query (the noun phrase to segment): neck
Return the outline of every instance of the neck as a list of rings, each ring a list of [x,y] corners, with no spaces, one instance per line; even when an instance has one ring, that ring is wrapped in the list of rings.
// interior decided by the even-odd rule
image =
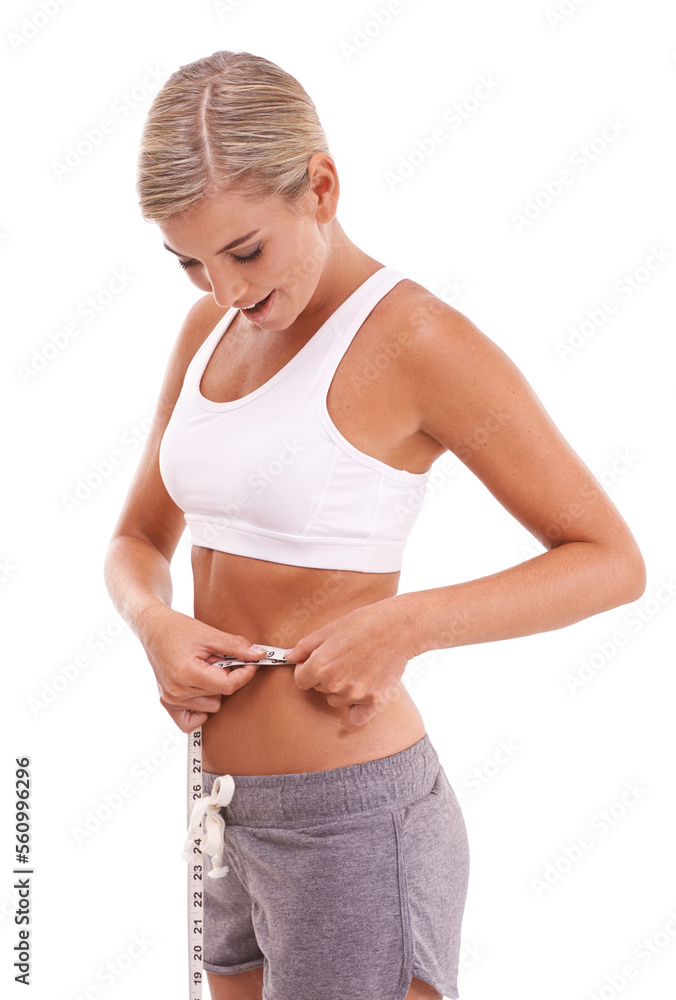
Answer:
[[[322,313],[328,315],[374,272],[384,265],[360,249],[347,237],[335,216],[328,227],[327,252],[317,290],[313,296],[314,304],[312,310],[313,318]]]

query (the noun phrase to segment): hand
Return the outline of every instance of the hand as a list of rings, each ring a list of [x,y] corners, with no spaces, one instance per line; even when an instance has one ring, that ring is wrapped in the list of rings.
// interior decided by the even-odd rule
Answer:
[[[327,695],[327,703],[336,708],[348,707],[349,721],[356,725],[362,725],[372,720],[388,703],[398,685],[408,660],[414,655],[408,620],[399,613],[395,604],[396,598],[390,598],[353,610],[303,637],[292,647],[286,650],[287,659],[295,661],[294,678],[298,687],[304,690],[314,689]]]
[[[177,725],[181,731],[189,733],[203,724],[208,718],[209,712],[199,712],[192,708],[173,708],[162,695],[162,689],[158,681],[158,689],[160,693],[160,702]],[[252,664],[244,666],[221,668],[229,678],[231,673],[236,673],[237,677],[232,679],[232,689],[225,693],[232,693],[249,682],[257,671],[257,664]],[[223,657],[215,655],[207,659],[210,663],[215,662]],[[222,699],[218,696],[218,707],[212,711],[219,711]],[[185,699],[185,703],[195,703],[197,699]],[[255,655],[264,655],[260,654],[246,653],[247,658],[251,658]]]
[[[142,623],[142,641],[149,661],[154,671],[160,695],[160,702],[182,731],[188,733],[204,723],[210,714],[220,709],[223,695],[229,695],[240,689],[253,678],[259,666],[255,663],[237,667],[213,668],[212,664],[226,655],[233,655],[239,658],[255,660],[265,656],[264,651],[254,652],[247,638],[222,631],[167,607],[158,605],[148,612]]]

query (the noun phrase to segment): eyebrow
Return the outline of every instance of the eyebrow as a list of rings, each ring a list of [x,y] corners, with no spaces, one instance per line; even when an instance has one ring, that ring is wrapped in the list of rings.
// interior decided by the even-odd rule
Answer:
[[[225,252],[243,243],[259,232],[261,230],[257,229],[250,232],[241,237],[236,239],[225,246],[216,253],[219,254]],[[185,256],[173,249],[165,243],[163,243],[163,247],[178,256]]]

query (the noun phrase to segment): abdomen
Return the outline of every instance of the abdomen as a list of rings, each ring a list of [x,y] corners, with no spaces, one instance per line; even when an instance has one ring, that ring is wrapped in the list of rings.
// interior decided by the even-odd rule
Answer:
[[[424,735],[425,729],[421,715],[401,681],[385,707],[363,726],[349,722],[349,709],[329,706],[325,693],[296,686],[293,665],[261,665],[252,680],[234,694],[223,698],[221,709],[203,724],[203,770],[217,773],[246,774],[294,773],[338,767],[387,756],[411,745]],[[228,633],[242,635],[251,642],[289,648],[306,635],[352,610],[396,594],[400,572],[373,574],[289,566],[193,546],[194,617]]]

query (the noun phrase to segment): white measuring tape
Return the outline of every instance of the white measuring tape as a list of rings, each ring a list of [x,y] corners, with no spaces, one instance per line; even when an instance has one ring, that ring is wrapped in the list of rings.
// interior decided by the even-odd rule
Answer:
[[[203,839],[201,832],[193,840],[189,856],[182,855],[188,862],[188,939],[189,961],[189,1000],[202,1000],[204,939],[204,907],[203,884],[205,876],[201,843]],[[187,822],[190,827],[193,810],[203,795],[202,764],[202,734],[200,726],[188,734],[187,773]],[[263,665],[270,664],[286,664],[293,665],[295,661],[287,661],[284,656],[285,649],[265,646],[265,656],[257,660],[244,660],[233,657],[223,657],[212,665],[224,668],[230,666],[241,666],[252,662]]]

